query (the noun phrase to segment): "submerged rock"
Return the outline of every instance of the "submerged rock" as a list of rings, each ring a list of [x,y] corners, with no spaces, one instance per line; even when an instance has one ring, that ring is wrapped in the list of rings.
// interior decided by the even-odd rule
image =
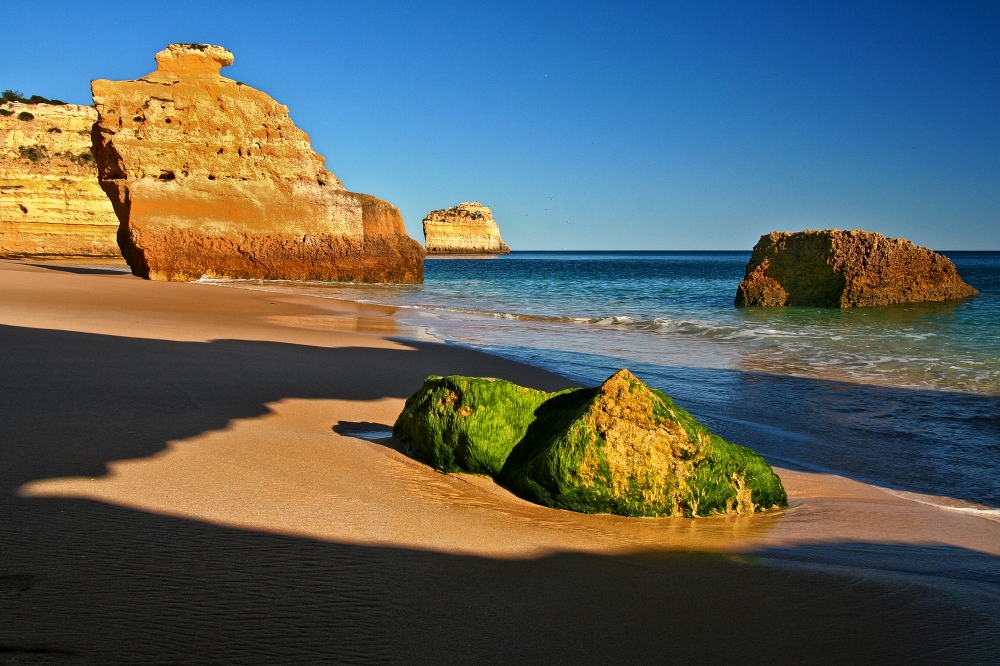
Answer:
[[[220,75],[221,68],[233,63],[233,55],[220,46],[175,43],[156,55],[157,71],[135,81],[93,80],[92,89],[99,117],[92,137],[101,185],[110,198],[122,225],[117,238],[123,254],[136,275],[162,280],[192,280],[203,277],[328,280],[413,283],[423,281],[423,248],[407,236],[398,208],[369,195],[348,192],[336,177],[324,168],[325,159],[312,150],[308,136],[291,122],[287,109],[265,93]]]
[[[775,232],[762,236],[756,245],[736,294],[735,305],[773,307],[792,306],[841,307],[879,306],[902,303],[959,299],[978,294],[977,290],[964,282],[949,259],[927,248],[918,246],[905,239],[887,238],[877,233],[855,230],[849,231],[831,230],[807,232]]]
[[[505,254],[510,252],[509,248],[502,240],[499,229],[493,218],[491,209],[476,202],[464,202],[459,205],[447,209],[431,211],[423,220],[423,227],[427,252],[431,254]]]
[[[95,165],[91,152],[91,128],[97,117],[95,109],[88,106],[57,103],[27,103],[12,101],[0,104],[0,256],[119,256],[116,238],[118,220],[110,203],[98,183]],[[31,100],[42,99],[34,95]]]
[[[431,377],[408,401],[394,428],[394,435],[406,444],[410,454],[444,472],[460,471],[490,475],[519,495],[543,505],[588,513],[609,513],[631,516],[702,516],[720,513],[749,513],[787,505],[787,496],[777,475],[756,451],[727,442],[711,432],[661,392],[646,386],[626,370],[621,370],[597,388],[545,393],[500,380],[459,377]]]

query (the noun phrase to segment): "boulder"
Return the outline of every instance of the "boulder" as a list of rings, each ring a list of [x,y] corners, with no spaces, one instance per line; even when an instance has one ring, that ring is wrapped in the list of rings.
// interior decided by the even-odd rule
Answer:
[[[407,236],[397,207],[372,196],[349,192],[325,166],[325,158],[313,151],[308,136],[289,119],[288,110],[265,93],[220,75],[221,68],[233,63],[233,55],[222,47],[196,44],[174,44],[156,54],[157,70],[135,81],[93,80],[92,89],[98,117],[92,136],[100,183],[110,199],[121,223],[117,241],[134,274],[161,280],[194,280],[205,277],[418,283],[423,277],[423,249]]]
[[[0,104],[0,256],[67,256],[71,257],[92,256],[103,257],[120,256],[116,240],[118,220],[110,203],[98,183],[96,167],[91,152],[91,128],[97,118],[97,110],[87,105],[10,102]]]
[[[523,438],[528,427],[535,420],[534,411],[554,394],[519,386],[501,379],[454,376],[442,377],[431,376],[426,379],[421,389],[408,400],[394,427],[394,435],[406,443],[409,454],[443,472],[461,472],[497,476],[514,446]]]
[[[491,209],[476,202],[464,202],[459,205],[447,209],[431,211],[423,220],[426,251],[430,254],[505,254],[511,251],[502,239],[498,227],[493,218]]]
[[[720,513],[749,513],[787,505],[787,497],[779,478],[757,452],[728,442],[710,432],[663,393],[646,386],[626,370],[621,370],[599,387],[546,394],[499,380],[458,377],[432,377],[409,399],[394,428],[394,435],[406,445],[408,453],[440,470],[488,474],[520,496],[546,506],[588,513],[608,513],[630,516],[703,516]]]
[[[977,290],[964,282],[949,259],[927,248],[918,246],[905,239],[887,238],[877,233],[856,230],[846,231],[837,230],[807,231],[799,232],[774,232],[762,236],[754,248],[743,279],[737,288],[735,306],[765,306],[866,307],[916,302],[958,299],[978,294]]]

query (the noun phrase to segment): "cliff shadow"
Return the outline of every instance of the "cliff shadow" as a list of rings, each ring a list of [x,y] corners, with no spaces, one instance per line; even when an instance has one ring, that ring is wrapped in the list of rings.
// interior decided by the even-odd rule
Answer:
[[[482,353],[407,340],[405,349],[357,347],[331,348],[273,342],[234,340],[180,342],[0,325],[0,377],[2,454],[7,462],[0,469],[0,483],[7,494],[29,481],[54,477],[103,475],[108,461],[147,457],[163,450],[167,442],[226,427],[230,421],[268,414],[267,404],[288,398],[370,401],[388,397],[405,398],[418,389],[428,374],[473,374],[483,363]],[[550,373],[516,363],[490,359],[491,367],[512,377],[525,374],[554,390],[570,383]]]
[[[0,659],[20,664],[43,656],[52,663],[715,663],[988,663],[1000,648],[995,591],[969,594],[968,585],[953,587],[950,580],[905,578],[805,564],[783,565],[783,559],[809,560],[813,554],[790,549],[766,553],[778,566],[722,556],[660,551],[617,557],[566,552],[532,559],[494,559],[417,550],[332,543],[247,531],[74,499],[19,500],[4,513],[15,519],[16,532],[4,531],[0,576]],[[896,545],[895,554],[910,561],[967,558],[969,550]],[[872,557],[885,545],[843,544],[843,548],[864,547]]]

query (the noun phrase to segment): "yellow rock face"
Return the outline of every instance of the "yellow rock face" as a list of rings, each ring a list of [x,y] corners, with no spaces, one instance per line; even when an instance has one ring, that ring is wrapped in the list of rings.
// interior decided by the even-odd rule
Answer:
[[[93,140],[100,181],[122,223],[118,242],[134,274],[155,279],[192,280],[203,277],[334,280],[377,282],[422,282],[423,249],[406,235],[399,210],[372,196],[348,192],[337,178],[324,167],[325,159],[312,150],[308,135],[293,124],[286,108],[265,93],[220,75],[221,68],[233,63],[233,54],[218,46],[173,44],[156,55],[158,70],[136,81],[93,80],[92,91],[99,116]]]
[[[430,211],[423,221],[423,227],[427,252],[431,254],[502,254],[509,253],[510,249],[503,241],[492,215],[491,209],[476,202],[464,202],[457,206],[442,210]]]
[[[110,203],[98,184],[96,169],[91,153],[91,128],[98,115],[92,107],[76,105],[24,104],[11,102],[0,106],[0,256],[119,256],[116,237],[118,220]]]

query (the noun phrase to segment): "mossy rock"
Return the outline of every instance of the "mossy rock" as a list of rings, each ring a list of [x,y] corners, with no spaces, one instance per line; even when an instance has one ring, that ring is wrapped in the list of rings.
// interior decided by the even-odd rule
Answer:
[[[571,390],[552,394],[526,389],[505,381],[462,377],[431,377],[408,401],[393,431],[413,456],[445,472],[460,471],[490,475],[522,497],[547,506],[589,513],[610,513],[629,516],[703,516],[720,513],[749,513],[787,505],[787,496],[779,478],[759,454],[750,449],[726,441],[711,432],[662,392],[646,386],[626,370],[621,370],[597,388]]]
[[[553,394],[522,387],[505,380],[456,376],[443,377],[433,376],[427,378],[419,391],[409,398],[393,429],[394,436],[404,442],[410,455],[443,472],[464,472],[494,476],[499,473],[511,450],[522,438],[534,418],[534,411]]]
[[[720,513],[749,513],[787,504],[787,496],[778,477],[760,455],[750,449],[727,442],[710,431],[660,391],[646,386],[626,370],[621,370],[596,389],[583,389],[549,400],[536,411],[536,418],[501,470],[498,480],[521,496],[544,505],[589,513],[610,513],[629,516],[703,516]]]

